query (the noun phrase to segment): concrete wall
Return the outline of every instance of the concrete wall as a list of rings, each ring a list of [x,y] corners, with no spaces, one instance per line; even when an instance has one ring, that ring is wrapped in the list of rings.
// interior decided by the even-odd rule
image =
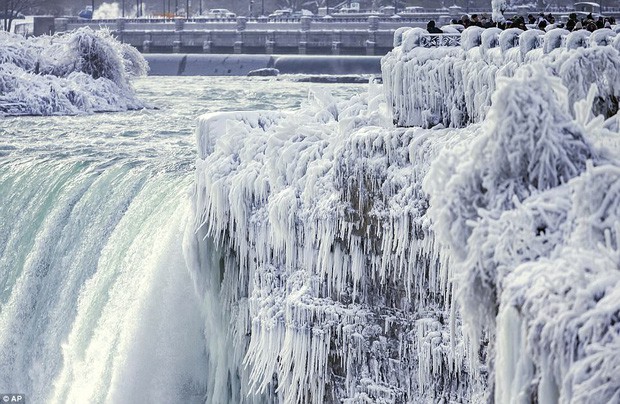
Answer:
[[[186,20],[179,18],[172,20],[147,20],[143,22],[125,19],[84,22],[76,20],[56,19],[56,31],[67,31],[82,26],[88,26],[94,29],[109,28],[123,42],[134,46],[144,53],[183,53],[238,54],[312,54],[353,55],[383,55],[392,48],[394,30],[402,26],[421,26],[425,23],[394,19],[384,20],[376,16],[371,16],[362,21],[345,21],[304,17],[299,20],[267,22],[263,20],[249,20],[243,16],[231,21]]]
[[[323,55],[311,56],[290,55],[274,57],[273,67],[279,70],[281,74],[327,74],[334,75],[357,74],[381,74],[381,67],[380,65],[381,57],[377,56],[327,56]]]
[[[193,54],[148,54],[144,56],[150,65],[150,75],[159,76],[190,76],[194,75],[203,76],[232,75],[243,76],[247,75],[250,71],[265,68],[277,68],[281,74],[327,74],[334,75],[357,74],[381,74],[380,62],[381,56],[335,56],[273,55],[215,55]]]

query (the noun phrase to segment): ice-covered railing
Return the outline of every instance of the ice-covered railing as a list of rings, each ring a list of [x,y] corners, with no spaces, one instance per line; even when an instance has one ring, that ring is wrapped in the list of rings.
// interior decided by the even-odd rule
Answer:
[[[117,41],[106,31],[93,31],[89,28],[82,28],[73,32],[47,36],[26,38],[5,32],[0,32],[0,115],[46,115],[73,114],[123,110],[143,108],[144,104],[136,97],[130,82],[132,77],[146,74],[148,67],[145,60],[136,49]]]
[[[427,36],[422,37],[420,42],[420,46],[428,48],[434,47],[447,46],[459,46],[460,44],[461,34],[430,34]]]
[[[551,75],[560,77],[569,90],[569,100],[572,104],[586,95],[591,84],[596,83],[598,91],[598,98],[593,111],[611,117],[618,109],[618,99],[620,95],[620,36],[610,29],[600,29],[591,34],[584,30],[573,32],[557,29],[545,33],[535,30],[522,32],[518,29],[500,30],[496,28],[484,29],[477,27],[470,27],[461,34],[460,47],[425,49],[432,37],[425,30],[417,28],[398,30],[395,34],[395,48],[382,59],[384,86],[394,122],[400,126],[420,126],[427,127],[441,124],[445,126],[460,127],[483,120],[491,104],[491,96],[495,90],[497,77],[511,77],[518,67],[536,61],[544,63]]]

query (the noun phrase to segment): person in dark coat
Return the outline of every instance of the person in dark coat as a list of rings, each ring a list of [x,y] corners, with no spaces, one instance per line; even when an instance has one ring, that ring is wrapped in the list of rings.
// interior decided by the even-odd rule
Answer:
[[[427,24],[427,31],[432,34],[440,34],[444,32],[440,30],[440,29],[436,27],[435,22],[434,20],[430,20]]]

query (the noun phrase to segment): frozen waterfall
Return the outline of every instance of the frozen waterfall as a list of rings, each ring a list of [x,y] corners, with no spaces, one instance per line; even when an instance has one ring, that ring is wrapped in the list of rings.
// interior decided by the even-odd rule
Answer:
[[[190,205],[186,195],[189,177],[181,182],[175,175],[154,174],[143,166],[113,160],[98,162],[23,159],[0,163],[0,217],[3,223],[0,230],[0,268],[4,269],[0,282],[0,386],[13,392],[25,392],[27,401],[35,403],[97,402],[157,402],[166,401],[203,402],[205,365],[202,308],[185,265],[181,247]]]
[[[207,402],[360,403],[449,402],[526,402],[535,397],[540,403],[614,401],[620,399],[618,303],[620,255],[618,251],[619,127],[617,98],[620,94],[618,38],[609,30],[595,38],[521,35],[515,31],[465,31],[460,48],[427,49],[420,46],[421,31],[413,28],[394,40],[397,47],[383,59],[384,89],[371,84],[367,95],[339,101],[324,93],[311,93],[300,111],[209,114],[200,118],[196,134],[199,149],[193,198],[194,233],[186,248],[203,297],[216,308],[207,322],[221,335],[208,348],[211,389]]]
[[[471,29],[464,31],[460,47],[425,48],[422,30],[398,30],[394,50],[383,59],[384,85],[369,84],[367,93],[341,100],[322,90],[311,91],[300,110],[213,112],[199,117],[196,129],[197,156],[194,171],[185,134],[175,127],[189,115],[175,115],[165,124],[154,109],[115,115],[127,127],[138,121],[149,134],[112,125],[100,116],[51,118],[7,118],[20,129],[3,126],[8,144],[0,147],[0,387],[26,393],[32,403],[84,402],[297,403],[616,402],[620,400],[620,245],[620,119],[617,113],[620,94],[620,36],[608,29],[595,34],[552,32],[545,34]],[[0,86],[13,86],[0,102],[28,91],[13,79],[47,68],[61,73],[23,81],[62,91],[31,105],[49,114],[103,111],[94,94],[81,97],[73,85],[94,80],[121,98],[101,97],[123,110],[138,104],[126,80],[140,59],[122,58],[122,50],[85,32],[55,46],[74,56],[69,44],[102,50],[103,71],[81,59],[81,71],[67,69],[73,59],[36,58],[36,43],[0,47],[2,63]],[[8,115],[36,111],[2,109]],[[172,99],[185,106],[177,93]]]

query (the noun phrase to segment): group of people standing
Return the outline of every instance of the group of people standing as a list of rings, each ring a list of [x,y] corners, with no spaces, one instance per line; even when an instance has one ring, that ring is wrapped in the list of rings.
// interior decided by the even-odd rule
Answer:
[[[576,13],[571,13],[566,22],[556,21],[556,18],[550,13],[546,15],[541,13],[536,17],[530,13],[527,17],[519,16],[514,16],[502,22],[497,23],[488,18],[484,15],[480,16],[476,14],[468,15],[463,15],[460,20],[454,19],[450,22],[454,26],[461,26],[465,28],[472,26],[478,26],[484,28],[498,27],[501,29],[514,28],[518,28],[524,31],[530,29],[538,29],[544,31],[548,31],[555,28],[561,28],[570,31],[575,31],[585,29],[592,32],[598,29],[606,28],[610,28],[616,23],[614,17],[604,17],[600,16],[596,18],[590,13],[585,18],[579,19]],[[430,33],[444,33],[441,29],[437,27],[435,21],[432,20],[427,23],[427,31]]]

